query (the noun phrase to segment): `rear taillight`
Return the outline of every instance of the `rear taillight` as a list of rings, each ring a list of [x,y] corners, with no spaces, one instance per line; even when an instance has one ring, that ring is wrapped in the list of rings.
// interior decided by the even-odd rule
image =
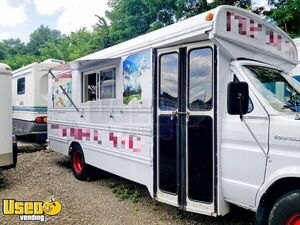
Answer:
[[[36,123],[47,123],[47,117],[37,117],[35,120]]]
[[[42,117],[37,117],[35,120],[36,123],[42,123],[43,119]]]

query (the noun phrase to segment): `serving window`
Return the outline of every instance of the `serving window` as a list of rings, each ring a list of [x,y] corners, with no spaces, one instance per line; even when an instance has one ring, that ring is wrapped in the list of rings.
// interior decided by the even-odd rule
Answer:
[[[116,97],[116,92],[115,88],[116,86],[115,69],[113,68],[114,69],[109,69],[101,71],[100,72],[98,75],[98,77],[99,95],[100,99],[112,99]]]
[[[96,80],[96,73],[92,73],[92,74],[85,75],[84,78],[85,83],[84,87],[84,91],[85,95],[84,102],[91,101],[93,101],[97,99],[97,94],[96,89],[97,91]]]
[[[116,77],[115,68],[108,68],[110,69],[105,69],[83,74],[83,102],[94,101],[98,99],[112,99],[116,98]]]

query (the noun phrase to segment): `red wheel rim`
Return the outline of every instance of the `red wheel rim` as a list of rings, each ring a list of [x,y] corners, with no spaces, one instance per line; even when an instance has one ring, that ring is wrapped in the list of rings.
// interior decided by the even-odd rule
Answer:
[[[81,173],[83,169],[84,164],[82,154],[81,156],[80,152],[75,152],[73,156],[73,168],[74,168],[76,173]]]
[[[300,213],[298,214],[297,214],[291,217],[288,221],[286,225],[300,225]]]

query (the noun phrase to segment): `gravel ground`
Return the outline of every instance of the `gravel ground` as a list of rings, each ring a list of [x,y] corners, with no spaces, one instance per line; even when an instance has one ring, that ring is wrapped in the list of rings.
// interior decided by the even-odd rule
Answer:
[[[145,187],[131,182],[107,173],[100,173],[99,177],[87,182],[82,182],[75,179],[71,171],[68,158],[64,156],[49,150],[43,150],[41,151],[26,151],[19,154],[17,168],[5,171],[0,176],[0,194],[1,198],[12,198],[18,200],[34,200],[45,201],[50,197],[54,197],[62,203],[62,212],[57,216],[52,217],[46,216],[46,224],[127,224],[186,224],[219,225],[223,224],[230,225],[247,225],[252,224],[254,217],[253,213],[234,207],[231,213],[222,218],[214,218],[180,211],[176,208],[168,205],[159,203],[151,199]],[[20,224],[19,217],[15,216],[5,216],[1,213],[0,220],[2,224]],[[133,193],[128,198],[126,190],[124,196],[124,187],[129,187],[129,193]],[[22,222],[21,224],[38,224],[40,222]]]

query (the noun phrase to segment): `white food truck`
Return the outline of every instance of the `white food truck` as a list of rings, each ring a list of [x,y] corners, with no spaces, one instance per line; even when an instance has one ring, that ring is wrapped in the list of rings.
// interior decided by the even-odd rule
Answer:
[[[79,180],[85,180],[93,166],[144,185],[148,188],[150,195],[157,200],[180,208],[187,211],[213,216],[220,216],[228,213],[232,204],[257,212],[257,224],[288,225],[300,224],[300,118],[297,109],[300,103],[300,88],[285,71],[289,71],[297,64],[297,51],[294,43],[282,30],[267,22],[258,15],[236,7],[222,6],[215,9],[84,57],[70,63],[71,71],[65,72],[56,67],[49,71],[49,93],[48,116],[48,136],[50,148],[65,155],[70,156],[73,173]]]
[[[13,119],[13,130],[17,136],[30,136],[37,142],[44,142],[47,137],[47,118],[48,74],[48,69],[56,65],[64,64],[64,61],[55,59],[48,59],[43,62],[39,63],[36,62],[13,71],[12,86]]]
[[[14,136],[12,136],[12,121],[11,86],[11,82],[12,72],[10,67],[6,64],[0,63],[0,121],[0,146],[1,144],[0,153],[0,170],[8,169],[10,168],[14,168],[16,164],[17,160],[17,149],[16,140]]]

